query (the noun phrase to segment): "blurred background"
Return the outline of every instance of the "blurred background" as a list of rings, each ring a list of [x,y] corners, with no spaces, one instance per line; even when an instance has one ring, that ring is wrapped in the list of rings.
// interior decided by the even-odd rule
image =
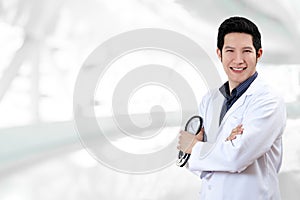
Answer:
[[[217,28],[224,19],[233,15],[245,16],[251,19],[258,25],[262,35],[262,43],[264,50],[263,58],[258,65],[258,73],[285,98],[288,115],[287,126],[283,137],[284,157],[280,175],[280,185],[283,200],[297,199],[300,188],[300,111],[300,63],[299,59],[300,33],[300,2],[296,0],[267,0],[263,1],[253,0],[163,0],[157,1],[143,0],[0,0],[0,200],[33,200],[60,199],[85,200],[101,199],[120,200],[195,199],[201,186],[199,178],[184,169],[171,165],[155,173],[138,175],[120,173],[106,167],[97,162],[82,146],[75,130],[73,119],[73,91],[77,75],[87,56],[101,43],[118,34],[140,28],[161,28],[175,31],[185,35],[200,44],[218,68],[221,78],[226,81],[221,66],[215,53],[216,45]],[[95,110],[106,110],[106,103],[96,99]],[[144,108],[148,106],[137,102],[138,108],[133,112],[140,113],[147,113]],[[111,114],[109,110],[101,113],[103,116]],[[165,98],[161,98],[160,103],[169,102]],[[201,100],[202,92],[197,98]],[[177,109],[171,106],[169,110]],[[208,88],[200,88],[204,91]]]

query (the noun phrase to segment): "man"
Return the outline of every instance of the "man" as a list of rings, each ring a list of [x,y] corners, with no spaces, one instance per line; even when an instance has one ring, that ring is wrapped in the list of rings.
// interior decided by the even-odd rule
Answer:
[[[286,114],[284,103],[260,78],[256,70],[257,61],[261,58],[263,52],[261,46],[261,35],[256,25],[248,19],[241,17],[231,17],[221,24],[218,31],[217,54],[228,77],[228,81],[218,89],[210,91],[202,100],[198,114],[204,118],[204,127],[197,136],[184,131],[180,131],[178,149],[186,153],[192,153],[187,167],[202,178],[201,200],[280,200],[279,184],[277,175],[281,165],[282,157],[282,134],[285,126]]]

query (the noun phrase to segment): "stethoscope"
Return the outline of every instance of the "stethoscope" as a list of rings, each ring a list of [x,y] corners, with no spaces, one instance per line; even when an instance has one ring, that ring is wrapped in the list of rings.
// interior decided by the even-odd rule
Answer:
[[[199,116],[192,116],[187,122],[184,130],[195,135],[197,135],[200,131],[203,125],[203,119]],[[186,153],[182,152],[184,151],[179,151],[178,158],[177,163],[176,161],[177,166],[181,167],[185,166],[185,165],[190,157],[190,154]]]

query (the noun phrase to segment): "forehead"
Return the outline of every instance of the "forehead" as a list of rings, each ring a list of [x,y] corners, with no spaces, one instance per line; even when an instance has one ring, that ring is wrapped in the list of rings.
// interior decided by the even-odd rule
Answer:
[[[224,40],[224,47],[226,46],[239,47],[243,47],[247,46],[248,47],[253,47],[254,49],[252,35],[245,33],[239,33],[235,32],[233,33],[229,33],[225,35]]]

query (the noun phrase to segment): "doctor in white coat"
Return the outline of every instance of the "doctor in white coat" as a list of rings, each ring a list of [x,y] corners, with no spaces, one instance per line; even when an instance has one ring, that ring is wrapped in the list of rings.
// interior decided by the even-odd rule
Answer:
[[[218,89],[210,91],[202,100],[198,114],[204,118],[204,127],[197,136],[181,130],[179,137],[178,149],[186,153],[192,153],[187,167],[203,180],[200,195],[200,200],[276,200],[280,199],[278,175],[282,159],[282,135],[286,120],[286,113],[283,100],[274,93],[260,78],[256,70],[257,61],[261,58],[263,52],[261,46],[261,37],[258,29],[254,23],[244,17],[230,17],[219,26],[217,54],[223,65],[224,70],[228,77],[228,81]]]

